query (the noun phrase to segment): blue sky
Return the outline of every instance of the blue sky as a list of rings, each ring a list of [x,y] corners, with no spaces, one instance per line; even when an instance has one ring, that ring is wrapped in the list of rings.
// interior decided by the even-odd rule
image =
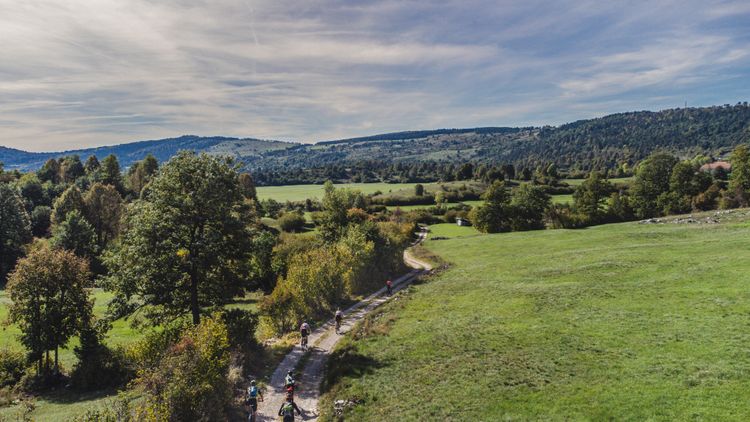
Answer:
[[[556,124],[623,111],[707,105],[747,101],[750,97],[750,1],[434,1],[415,0],[375,1],[73,0],[0,0],[0,145],[36,151],[59,150],[189,134],[268,138],[309,142],[401,130],[459,127]]]

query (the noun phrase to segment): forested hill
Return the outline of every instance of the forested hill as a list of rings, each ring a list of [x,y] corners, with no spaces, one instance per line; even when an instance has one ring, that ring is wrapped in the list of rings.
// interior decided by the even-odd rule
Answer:
[[[228,137],[203,137],[187,135],[176,138],[144,141],[94,148],[61,152],[43,153],[33,153],[0,146],[0,162],[4,163],[6,168],[18,168],[24,170],[37,170],[44,162],[50,158],[76,154],[84,159],[91,155],[96,155],[99,161],[110,154],[116,155],[122,167],[126,167],[150,154],[156,157],[159,162],[165,162],[181,150],[192,150],[210,153],[235,156],[246,162],[251,163],[265,152],[287,148],[297,144],[286,142],[263,140],[247,138],[243,139]]]
[[[387,164],[424,161],[441,162],[464,162],[469,161],[515,165],[519,167],[534,168],[541,164],[554,162],[562,169],[587,170],[594,168],[612,168],[624,162],[632,165],[656,150],[664,150],[683,157],[691,157],[697,154],[722,156],[737,144],[750,141],[750,109],[746,102],[732,106],[672,109],[655,112],[643,111],[614,114],[600,118],[579,121],[555,127],[447,129],[403,132],[311,144],[301,144],[238,138],[184,136],[179,138],[134,143],[64,153],[30,153],[0,147],[0,160],[8,168],[36,169],[49,157],[75,153],[84,157],[93,153],[101,158],[113,152],[125,167],[149,153],[164,161],[182,148],[218,154],[228,154],[240,158],[250,170],[261,170],[265,173],[285,173],[330,166],[345,166],[366,161]]]

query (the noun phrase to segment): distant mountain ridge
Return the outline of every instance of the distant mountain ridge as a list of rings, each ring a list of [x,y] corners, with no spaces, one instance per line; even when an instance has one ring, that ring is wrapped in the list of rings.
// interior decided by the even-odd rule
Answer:
[[[268,151],[287,148],[296,144],[287,142],[249,138],[239,138],[218,136],[212,137],[203,137],[192,135],[185,135],[180,137],[155,140],[139,141],[130,143],[59,152],[52,152],[34,153],[0,146],[0,162],[4,163],[6,169],[13,169],[32,170],[41,167],[44,162],[51,158],[77,154],[84,159],[91,155],[96,155],[100,160],[110,154],[116,155],[122,167],[129,167],[133,163],[142,159],[149,154],[154,155],[160,163],[166,161],[180,150],[192,150],[214,154],[230,155],[247,161]]]
[[[565,169],[587,170],[593,168],[612,168],[623,163],[635,164],[653,151],[664,150],[686,158],[699,154],[720,156],[726,154],[737,144],[750,142],[750,108],[746,102],[733,105],[619,113],[593,119],[581,120],[555,127],[491,127],[410,131],[306,144],[247,138],[185,136],[56,153],[33,153],[0,146],[0,160],[7,169],[19,168],[25,170],[37,169],[49,158],[78,153],[83,159],[94,153],[100,159],[109,154],[115,154],[124,168],[151,153],[162,163],[182,149],[234,156],[243,162],[247,169],[268,172],[287,172],[333,165],[348,165],[365,161],[380,161],[387,164],[424,161],[500,163],[533,168],[541,164],[554,163]]]

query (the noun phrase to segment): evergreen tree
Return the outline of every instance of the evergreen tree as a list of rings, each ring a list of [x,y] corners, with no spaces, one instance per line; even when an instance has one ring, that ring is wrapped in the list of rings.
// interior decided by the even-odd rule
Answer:
[[[110,154],[101,162],[101,166],[99,170],[99,180],[102,184],[114,186],[121,195],[124,191],[122,176],[119,163],[115,155]]]

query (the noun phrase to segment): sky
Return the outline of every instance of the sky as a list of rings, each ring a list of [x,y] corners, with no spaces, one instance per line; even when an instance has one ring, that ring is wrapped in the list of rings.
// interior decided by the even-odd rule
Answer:
[[[209,136],[217,135],[312,142],[396,131],[455,127],[552,125],[624,111],[727,104],[750,100],[750,1],[571,1],[399,0],[395,1],[267,0],[0,0],[0,145],[32,151],[55,151],[191,134]]]

